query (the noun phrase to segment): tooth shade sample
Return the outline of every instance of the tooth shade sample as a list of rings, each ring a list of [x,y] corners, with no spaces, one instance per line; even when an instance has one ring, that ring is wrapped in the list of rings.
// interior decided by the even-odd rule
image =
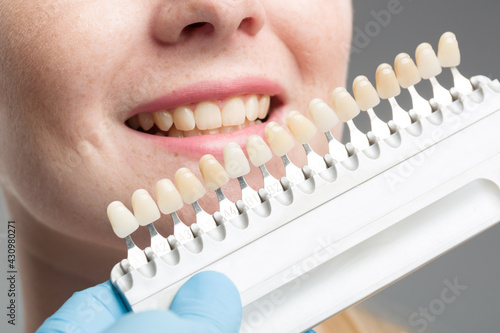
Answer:
[[[270,104],[270,97],[271,96],[265,95],[261,97],[259,101],[259,107],[258,118],[260,119],[264,119],[267,115],[269,110]]]
[[[250,172],[250,166],[246,157],[243,151],[239,145],[235,142],[228,142],[224,148],[223,153],[224,162],[225,168],[231,178],[237,178],[245,175]]]
[[[195,120],[194,115],[192,110],[186,107],[179,107],[174,110],[173,115],[173,121],[175,125],[175,128],[182,131],[186,131],[193,130],[195,127]]]
[[[269,147],[259,135],[251,135],[247,140],[246,145],[246,149],[250,160],[254,166],[258,167],[268,162],[272,157],[272,153]]]
[[[311,141],[311,140],[317,132],[317,129],[312,122],[299,112],[297,111],[291,111],[286,118],[286,122],[287,126],[297,141],[301,144],[306,144]]]
[[[173,118],[171,114],[169,112],[165,111],[158,111],[154,113],[153,112],[154,121],[158,128],[162,130],[163,131],[169,131],[173,124]]]
[[[398,96],[401,92],[401,88],[394,72],[392,68],[389,64],[382,64],[377,68],[376,75],[376,81],[377,91],[380,97],[384,99],[389,99],[389,98]]]
[[[246,112],[245,105],[240,97],[236,97],[228,100],[221,111],[222,123],[223,126],[234,126],[243,124],[246,120]]]
[[[134,192],[132,196],[132,204],[135,217],[141,226],[146,226],[149,224],[154,222],[160,218],[160,212],[156,204],[147,191],[143,189],[139,189]]]
[[[314,123],[320,132],[324,133],[328,131],[334,127],[339,121],[339,119],[335,112],[322,100],[317,98],[312,100],[309,104],[309,113]]]
[[[175,182],[181,196],[183,200],[186,204],[191,204],[199,200],[207,192],[199,180],[189,169],[185,168],[179,168],[175,174]]]
[[[214,156],[207,154],[202,157],[199,162],[199,167],[203,178],[206,185],[209,189],[214,191],[226,184],[229,180],[229,175],[221,164],[216,160]]]
[[[150,129],[154,126],[154,119],[152,114],[146,113],[142,113],[137,115],[140,126],[146,131],[147,131]]]
[[[276,155],[281,157],[285,155],[293,148],[294,144],[294,140],[290,134],[286,132],[287,131],[276,122],[271,122],[266,125],[265,130],[265,135],[271,149]]]
[[[417,67],[414,62],[409,55],[405,53],[402,53],[396,56],[394,65],[397,78],[401,87],[406,88],[413,86],[417,84],[421,81],[421,77]]]
[[[358,105],[352,96],[342,87],[338,87],[333,91],[332,95],[333,105],[339,117],[343,122],[347,122],[355,117],[360,113],[360,109]]]
[[[215,104],[211,102],[202,102],[197,105],[194,112],[194,116],[197,128],[201,130],[205,130],[219,128],[222,124],[221,113],[219,107]]]
[[[419,70],[420,76],[425,79],[429,79],[438,75],[442,72],[442,69],[438,59],[431,45],[427,43],[422,43],[417,47],[416,52],[416,58],[417,66]]]
[[[119,201],[115,201],[110,203],[107,209],[108,218],[116,235],[121,238],[125,238],[134,232],[139,227],[139,223],[131,212]]]
[[[441,37],[438,46],[438,58],[441,66],[447,68],[451,67],[455,67],[459,65],[461,60],[459,47],[458,42],[455,35],[451,32],[445,32]]]
[[[371,83],[366,76],[361,75],[356,78],[353,82],[353,92],[356,101],[360,109],[361,110],[366,111],[377,106],[380,102],[380,98],[377,92]]]
[[[257,96],[255,95],[251,95],[247,100],[245,104],[245,107],[246,117],[249,121],[253,121],[257,119],[259,114],[259,101]]]
[[[162,179],[156,183],[156,195],[158,206],[161,212],[166,215],[171,214],[181,209],[184,204],[181,196],[179,192],[170,179]]]

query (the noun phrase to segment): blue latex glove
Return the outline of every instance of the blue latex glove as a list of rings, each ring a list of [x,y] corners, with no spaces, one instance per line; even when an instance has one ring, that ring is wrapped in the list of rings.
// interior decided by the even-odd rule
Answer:
[[[91,288],[76,293],[53,315],[47,319],[37,331],[41,333],[56,332],[89,332],[93,333],[104,332],[108,333],[165,332],[203,332],[234,333],[239,331],[242,315],[242,308],[239,294],[235,286],[225,275],[215,272],[207,271],[196,274],[183,285],[175,297],[169,310],[157,310],[138,313],[128,313],[122,301],[109,281]]]

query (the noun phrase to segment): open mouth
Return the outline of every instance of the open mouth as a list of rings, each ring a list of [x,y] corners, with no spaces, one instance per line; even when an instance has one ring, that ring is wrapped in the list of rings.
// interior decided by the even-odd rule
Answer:
[[[133,116],[126,121],[127,126],[137,131],[153,135],[182,138],[205,135],[222,134],[227,134],[251,126],[260,124],[266,121],[274,109],[283,104],[280,99],[274,96],[259,94],[245,94],[247,95],[236,96],[221,100],[204,101],[176,107],[172,109],[140,113]]]

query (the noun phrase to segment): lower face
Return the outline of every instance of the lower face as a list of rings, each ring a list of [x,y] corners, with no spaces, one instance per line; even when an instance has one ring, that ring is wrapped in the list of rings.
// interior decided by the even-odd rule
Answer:
[[[297,110],[306,114],[309,100],[320,97],[330,104],[330,92],[345,81],[351,33],[351,3],[347,0],[302,0],[290,1],[278,0],[244,1],[237,4],[226,1],[209,7],[210,1],[197,1],[208,8],[223,7],[225,15],[207,18],[212,25],[192,25],[184,39],[167,41],[160,29],[175,29],[185,16],[176,6],[186,6],[187,1],[81,0],[77,1],[25,0],[0,4],[0,145],[0,179],[6,193],[39,222],[66,235],[122,249],[124,244],[113,234],[106,216],[106,207],[111,201],[120,200],[131,209],[130,198],[135,189],[144,188],[154,196],[154,183],[163,178],[173,179],[177,168],[187,167],[199,177],[198,160],[205,154],[212,154],[222,163],[222,149],[227,142],[235,141],[243,145],[247,137],[253,134],[264,135],[265,124],[273,120],[284,125],[287,112]],[[252,8],[262,25],[253,30],[241,25],[232,30],[223,24],[236,11],[241,12],[240,3]],[[199,202],[210,214],[218,209],[215,193],[209,193]],[[222,189],[230,199],[237,199],[240,192],[237,182],[233,180]],[[301,145],[297,144],[289,156],[296,164],[303,165],[305,157]],[[279,158],[274,158],[267,166],[276,177],[283,176],[284,169]],[[262,186],[262,177],[256,167],[245,179],[254,187]],[[163,216],[156,226],[164,235],[171,232],[171,218]],[[326,139],[318,134],[311,145],[322,153],[326,152]],[[193,221],[192,208],[186,205],[179,213],[187,224]],[[261,100],[261,111],[256,111],[247,105]],[[218,112],[222,114],[220,124],[212,117]],[[172,12],[171,16],[157,15],[165,12],[165,6]],[[194,126],[186,108],[195,114]],[[169,128],[169,116],[174,116],[174,124]],[[239,107],[224,107],[230,102]],[[242,117],[241,105],[247,106]]]

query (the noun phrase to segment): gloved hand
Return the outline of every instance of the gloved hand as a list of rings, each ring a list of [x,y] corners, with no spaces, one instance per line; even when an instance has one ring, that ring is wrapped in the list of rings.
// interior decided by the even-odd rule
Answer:
[[[195,332],[234,333],[239,331],[242,315],[242,308],[239,294],[235,286],[225,275],[215,272],[207,271],[196,274],[183,285],[175,297],[169,310],[156,310],[139,313],[128,313],[122,301],[109,281],[91,288],[76,293],[53,315],[47,319],[37,331],[41,333],[66,332],[89,332],[93,333],[104,332],[108,333],[167,332],[180,332],[184,333]]]

